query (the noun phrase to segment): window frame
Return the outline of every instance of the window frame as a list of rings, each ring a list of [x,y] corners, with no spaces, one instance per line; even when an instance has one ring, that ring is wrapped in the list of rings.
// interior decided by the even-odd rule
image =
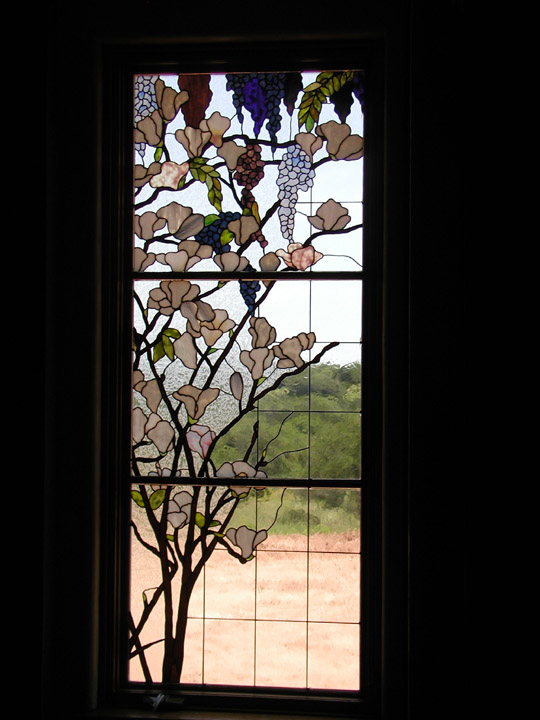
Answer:
[[[124,602],[129,581],[126,550],[129,546],[129,498],[122,487],[120,470],[124,446],[129,445],[131,430],[129,418],[124,411],[131,372],[129,352],[131,331],[131,301],[122,288],[129,287],[131,274],[131,234],[132,220],[131,195],[132,149],[131,125],[124,122],[132,113],[132,76],[137,73],[227,71],[253,71],[250,49],[257,48],[258,70],[356,68],[366,70],[367,106],[365,117],[366,154],[364,160],[364,278],[362,376],[363,397],[361,619],[361,692],[354,701],[330,692],[315,698],[312,693],[296,692],[205,692],[188,706],[194,709],[252,711],[255,706],[264,711],[326,713],[341,716],[376,717],[380,709],[381,678],[382,570],[382,429],[383,407],[382,371],[383,251],[384,218],[383,177],[384,60],[382,43],[357,39],[347,41],[282,42],[279,68],[273,53],[273,41],[189,41],[185,44],[110,44],[103,48],[100,84],[102,88],[101,162],[103,169],[101,197],[103,333],[102,400],[101,429],[101,506],[109,508],[101,527],[100,675],[99,684],[101,701],[105,706],[141,708],[142,697],[149,691],[122,688],[120,658],[126,656],[121,637],[128,638]]]

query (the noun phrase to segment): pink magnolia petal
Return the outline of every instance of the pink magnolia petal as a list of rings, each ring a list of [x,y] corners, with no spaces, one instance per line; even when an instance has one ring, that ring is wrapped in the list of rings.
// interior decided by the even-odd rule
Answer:
[[[185,332],[174,342],[173,346],[175,354],[182,362],[185,366],[191,369],[195,369],[197,366],[197,352],[191,333]]]
[[[189,163],[187,162],[180,164],[171,161],[167,161],[162,164],[161,172],[150,179],[150,186],[154,188],[163,187],[171,188],[176,190],[178,187],[181,179],[186,176],[189,170]]]
[[[165,453],[172,449],[174,438],[174,430],[168,421],[160,420],[153,428],[146,432],[149,438],[156,446],[161,453]]]
[[[141,442],[144,437],[145,433],[145,427],[147,419],[143,411],[140,407],[136,407],[133,411],[132,416],[132,438],[135,443]]]
[[[323,256],[323,254],[316,251],[312,246],[304,247],[294,250],[291,254],[291,261],[293,266],[300,270],[305,270],[320,260]]]

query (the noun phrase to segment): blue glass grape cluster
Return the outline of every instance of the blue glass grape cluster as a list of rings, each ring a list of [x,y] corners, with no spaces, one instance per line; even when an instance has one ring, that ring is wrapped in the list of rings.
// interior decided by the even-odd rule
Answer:
[[[254,314],[256,298],[256,294],[260,289],[260,283],[257,281],[240,281],[240,292],[248,309],[252,315]],[[253,270],[249,265],[245,270]]]
[[[221,240],[222,234],[227,228],[228,224],[232,221],[241,218],[241,213],[227,211],[225,212],[220,212],[218,217],[202,229],[201,232],[194,236],[194,239],[201,244],[210,245],[216,254],[220,254],[231,251],[230,243],[222,244]],[[257,292],[260,290],[260,283],[256,281],[240,281],[240,293],[245,303],[251,314],[254,313]],[[246,268],[247,271],[254,271],[249,264]]]
[[[228,223],[241,217],[240,212],[220,212],[218,218],[203,228],[200,233],[195,236],[195,240],[201,244],[210,245],[216,254],[220,254],[224,252],[228,252],[232,249],[229,244],[222,244],[221,239],[222,233],[227,229]]]
[[[226,89],[233,92],[233,103],[240,121],[242,124],[244,119],[243,110],[248,110],[254,122],[254,132],[257,137],[266,119],[266,127],[272,141],[275,142],[281,126],[281,102],[285,95],[286,73],[251,73],[249,74],[226,74],[227,82]]]

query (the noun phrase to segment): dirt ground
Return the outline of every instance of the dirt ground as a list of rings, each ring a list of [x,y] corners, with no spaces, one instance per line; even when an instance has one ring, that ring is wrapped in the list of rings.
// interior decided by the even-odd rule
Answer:
[[[224,550],[216,550],[206,565],[192,595],[186,642],[186,658],[182,678],[183,682],[302,688],[306,687],[357,690],[359,686],[360,557],[358,536],[354,534],[328,535],[310,536],[310,553],[306,552],[306,536],[273,536],[258,549],[255,560],[242,565]],[[151,554],[135,541],[132,549],[135,571],[132,583],[132,613],[136,622],[141,611],[143,591],[158,584],[157,563]],[[155,641],[163,636],[163,607],[157,607],[141,635],[144,644]],[[147,651],[146,656],[154,680],[159,681],[163,644],[157,643]],[[140,661],[133,660],[130,669],[130,680],[143,681]]]

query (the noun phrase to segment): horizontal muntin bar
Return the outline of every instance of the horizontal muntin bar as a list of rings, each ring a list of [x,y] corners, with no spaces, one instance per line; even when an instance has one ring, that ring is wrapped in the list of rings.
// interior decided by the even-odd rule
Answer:
[[[129,485],[137,484],[152,485],[185,485],[205,487],[221,487],[240,486],[253,487],[264,480],[264,487],[281,488],[318,489],[329,489],[338,490],[355,489],[360,490],[362,487],[360,479],[288,479],[282,478],[278,479],[272,478],[227,478],[228,482],[219,481],[219,478],[201,478],[186,476],[175,476],[175,480],[169,476],[143,475],[145,476],[129,476]],[[252,480],[254,485],[250,485]]]
[[[234,272],[212,271],[199,271],[175,272],[133,272],[133,280],[173,280],[180,279],[217,280],[239,280],[246,281],[269,280],[339,280],[363,280],[363,271],[325,272],[273,272],[251,271]]]

